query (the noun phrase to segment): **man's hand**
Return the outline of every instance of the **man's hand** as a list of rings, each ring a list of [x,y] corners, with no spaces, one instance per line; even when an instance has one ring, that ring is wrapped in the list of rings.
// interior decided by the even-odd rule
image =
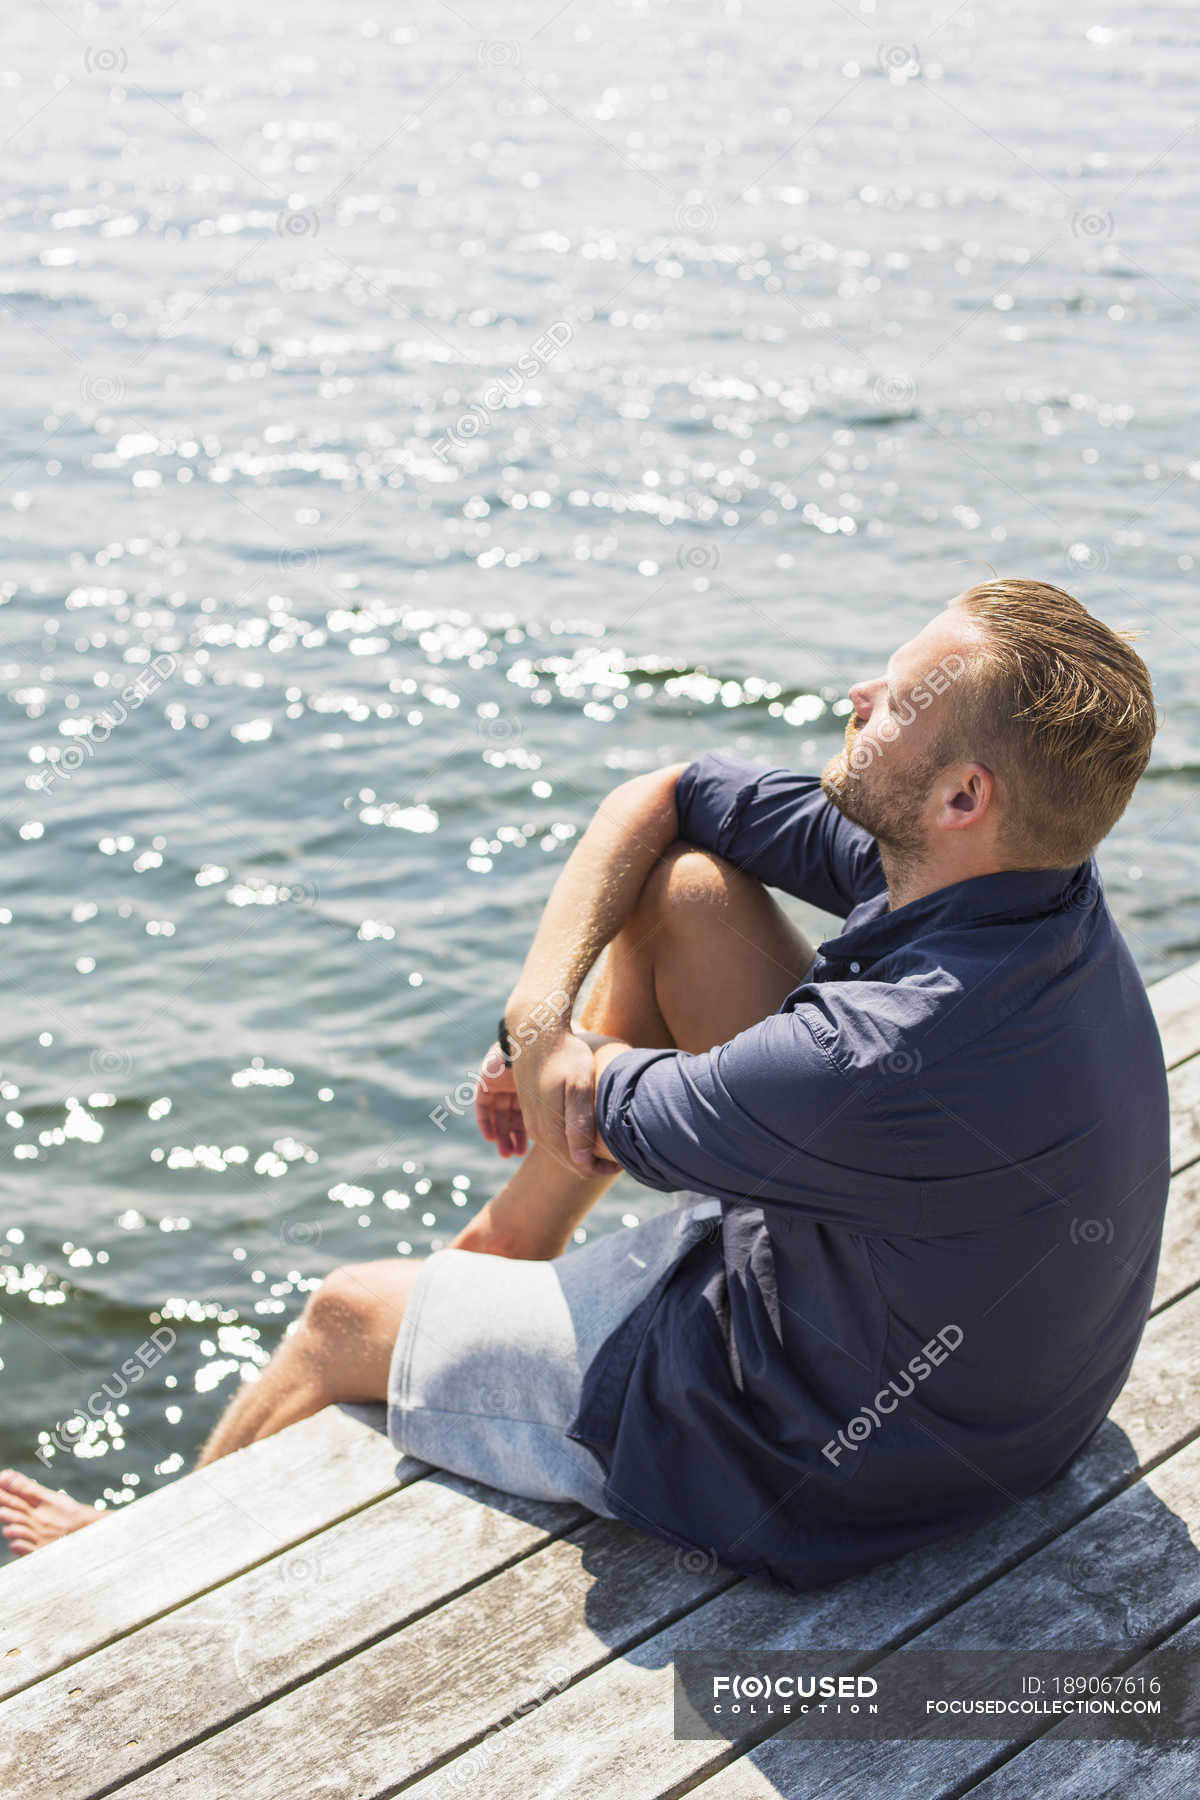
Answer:
[[[499,1045],[495,1043],[483,1059],[477,1080],[475,1096],[475,1109],[478,1126],[484,1138],[495,1143],[500,1157],[523,1156],[528,1148],[528,1140],[512,1067],[506,1066]]]
[[[524,1049],[514,1065],[519,1105],[528,1137],[566,1163],[582,1177],[612,1173],[615,1164],[600,1152],[596,1138],[594,1098],[595,1076],[595,1054],[585,1038],[567,1029]]]

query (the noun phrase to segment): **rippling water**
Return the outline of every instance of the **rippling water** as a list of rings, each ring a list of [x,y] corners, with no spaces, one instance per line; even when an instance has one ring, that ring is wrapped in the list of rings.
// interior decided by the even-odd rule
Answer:
[[[0,475],[3,830],[6,850],[0,1345],[7,1385],[0,1458],[117,1505],[183,1468],[244,1369],[262,1362],[320,1274],[345,1258],[418,1253],[449,1239],[501,1170],[464,1117],[439,1132],[428,1116],[481,1054],[551,881],[600,796],[624,775],[716,745],[814,767],[840,742],[845,687],[988,567],[1069,584],[1105,618],[1141,627],[1166,718],[1150,775],[1101,859],[1111,898],[1149,979],[1200,951],[1192,808],[1200,750],[1200,619],[1195,598],[1196,127],[1197,20],[1181,3],[1110,16],[1089,8],[679,5],[430,6],[416,24],[304,1],[249,27],[245,7],[155,3],[9,15],[3,29],[8,164],[0,322],[10,374]],[[115,1371],[165,1323],[178,1341],[122,1398]],[[591,1227],[605,1230],[660,1203],[621,1182]]]

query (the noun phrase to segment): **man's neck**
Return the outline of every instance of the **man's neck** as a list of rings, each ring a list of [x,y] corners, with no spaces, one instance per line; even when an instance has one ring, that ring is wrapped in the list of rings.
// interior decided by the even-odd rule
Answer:
[[[887,849],[880,844],[880,856],[889,895],[889,910],[894,910],[958,882],[985,874],[1002,872],[1003,866],[995,862],[978,859],[968,863],[965,859],[937,863]]]

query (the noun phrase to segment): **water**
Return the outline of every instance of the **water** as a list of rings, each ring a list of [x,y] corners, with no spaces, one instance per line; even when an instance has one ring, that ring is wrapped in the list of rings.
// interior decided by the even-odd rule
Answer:
[[[430,6],[415,24],[308,1],[259,22],[242,7],[177,3],[18,12],[4,28],[9,154],[0,321],[9,368],[0,504],[6,546],[0,625],[5,976],[0,1332],[6,1389],[0,1460],[35,1469],[39,1446],[71,1492],[119,1505],[182,1469],[244,1369],[262,1362],[320,1274],[345,1258],[418,1253],[449,1239],[501,1170],[465,1117],[438,1131],[428,1116],[485,1049],[541,901],[598,799],[624,776],[714,745],[817,767],[840,741],[844,689],[988,567],[1069,584],[1106,619],[1140,626],[1166,718],[1151,771],[1101,859],[1112,902],[1149,980],[1198,955],[1200,869],[1191,826],[1200,739],[1200,623],[1195,596],[1194,336],[1197,23],[1189,8],[1155,4],[1116,28],[1091,9],[697,5]],[[661,1203],[624,1181],[589,1226],[609,1230]],[[136,1353],[164,1323],[177,1339],[160,1360]],[[73,1443],[55,1428],[82,1412],[88,1429]]]

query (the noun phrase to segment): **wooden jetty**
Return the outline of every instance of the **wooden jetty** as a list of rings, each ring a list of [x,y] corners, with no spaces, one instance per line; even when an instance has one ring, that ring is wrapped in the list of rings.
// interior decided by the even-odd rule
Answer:
[[[873,1743],[806,1740],[794,1725],[754,1724],[730,1740],[674,1738],[672,1659],[721,1646],[790,1651],[842,1645],[876,1674],[901,1645],[1111,1647],[1124,1668],[1161,1643],[1200,1650],[1200,963],[1151,990],[1171,1069],[1174,1179],[1153,1313],[1129,1382],[1103,1427],[1058,1482],[990,1524],[806,1596],[742,1577],[577,1507],[516,1500],[396,1456],[378,1427],[382,1409],[333,1409],[187,1478],[0,1572],[0,1792],[14,1800],[79,1800],[117,1793],[123,1800],[379,1800],[401,1793],[414,1799],[663,1800],[686,1793],[703,1800],[869,1800],[1159,1799],[1200,1789],[1200,1743],[1073,1740],[1042,1721],[1014,1726],[1010,1739]]]

